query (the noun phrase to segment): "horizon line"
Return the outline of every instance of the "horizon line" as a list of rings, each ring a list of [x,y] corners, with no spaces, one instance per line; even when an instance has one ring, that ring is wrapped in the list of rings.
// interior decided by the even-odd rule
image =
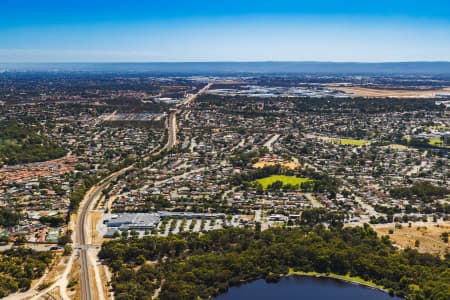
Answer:
[[[393,61],[349,61],[307,60],[254,60],[256,61],[248,60],[230,60],[192,61],[185,61],[182,60],[178,61],[76,61],[40,62],[36,61],[36,62],[31,61],[27,62],[18,61],[16,62],[0,62],[0,64],[101,64],[105,63],[120,64],[135,64],[162,63],[166,64],[187,63],[316,63],[351,64],[380,64],[403,63],[450,63],[450,60],[409,60],[401,61],[403,60]]]

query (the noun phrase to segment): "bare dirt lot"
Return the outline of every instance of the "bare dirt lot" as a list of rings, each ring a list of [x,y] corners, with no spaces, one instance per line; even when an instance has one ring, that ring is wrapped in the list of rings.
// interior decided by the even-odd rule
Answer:
[[[274,162],[264,161],[260,161],[253,164],[253,168],[263,168],[269,166],[273,166],[277,164],[278,164],[285,168],[292,169],[296,169],[301,166],[299,165],[301,164],[292,161],[286,162],[288,161],[282,162]]]
[[[433,254],[444,255],[446,251],[450,251],[449,243],[445,243],[441,238],[441,234],[445,232],[450,232],[450,222],[435,224],[437,223],[416,223],[411,225],[411,227],[407,224],[402,224],[401,229],[392,224],[385,224],[373,225],[373,227],[380,236],[388,235],[393,242],[402,248],[410,247],[419,251]],[[416,247],[416,241],[419,240],[419,247]],[[393,234],[389,234],[389,230],[393,230]]]
[[[351,94],[355,97],[384,97],[407,98],[426,98],[435,97],[439,94],[450,94],[450,88],[447,88],[435,90],[401,90],[381,89],[358,87],[333,87],[334,89],[342,91]]]

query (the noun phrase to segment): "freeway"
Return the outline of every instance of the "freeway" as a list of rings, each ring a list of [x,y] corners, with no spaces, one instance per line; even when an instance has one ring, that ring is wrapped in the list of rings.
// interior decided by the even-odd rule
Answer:
[[[205,92],[211,87],[213,83],[209,83],[196,93],[189,96],[183,101],[176,105],[176,109],[170,112],[167,121],[168,135],[168,139],[166,144],[158,153],[162,152],[164,150],[170,149],[174,147],[177,143],[177,114],[182,112],[183,107],[187,107],[191,105],[196,98]]]
[[[177,131],[177,127],[176,114],[175,112],[169,114],[168,123],[168,141],[165,147],[165,149],[169,149],[176,145],[177,141],[177,137],[176,135]]]
[[[184,106],[186,106],[185,107],[190,105],[194,102],[196,98],[208,90],[213,84],[214,83],[208,83],[208,84],[196,93],[191,95],[188,97],[183,101],[178,104],[177,103],[177,107]]]
[[[92,187],[86,194],[78,217],[77,238],[80,256],[80,265],[81,269],[80,273],[81,279],[81,299],[84,300],[98,299],[98,297],[93,297],[92,292],[93,290],[91,285],[90,268],[90,262],[88,257],[89,245],[87,238],[90,234],[87,224],[87,216],[89,211],[93,205],[100,197],[103,190],[114,180],[121,175],[134,167],[134,164],[113,173]],[[97,287],[97,292],[102,293],[101,287]]]
[[[92,204],[101,192],[101,185],[98,187],[94,187],[86,196],[86,204],[83,206],[79,216],[77,237],[78,235],[78,243],[81,248],[80,251],[80,265],[81,269],[80,273],[81,279],[81,299],[85,300],[89,300],[93,299],[92,295],[89,267],[87,255],[87,248],[83,246],[87,246],[86,239],[86,224],[87,214]]]
[[[81,276],[81,300],[88,300],[96,299],[104,297],[93,297],[93,289],[103,294],[101,286],[94,289],[91,285],[92,281],[91,280],[90,268],[93,267],[95,272],[96,265],[92,266],[88,256],[89,246],[87,239],[90,235],[89,226],[87,226],[88,212],[94,204],[100,197],[103,190],[114,180],[119,176],[129,170],[135,167],[134,164],[111,174],[90,189],[86,194],[83,200],[78,218],[77,239],[80,256]],[[157,152],[160,153],[164,150],[170,149],[176,145],[177,141],[177,122],[176,115],[179,111],[175,110],[169,113],[167,124],[168,128],[168,139],[166,144]],[[190,105],[196,98],[207,90],[213,83],[209,83],[198,92],[196,94],[189,96],[186,100],[181,103],[184,107]]]

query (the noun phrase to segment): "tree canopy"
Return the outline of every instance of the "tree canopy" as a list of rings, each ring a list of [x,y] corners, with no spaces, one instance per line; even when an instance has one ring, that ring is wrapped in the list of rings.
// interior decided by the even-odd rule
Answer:
[[[107,262],[114,272],[112,285],[117,299],[149,299],[157,287],[162,284],[159,299],[206,299],[224,292],[231,286],[260,278],[272,279],[288,274],[290,269],[307,272],[333,273],[358,277],[389,289],[391,293],[417,300],[441,300],[448,299],[450,288],[449,255],[444,259],[428,254],[422,254],[413,249],[398,250],[392,245],[388,237],[379,238],[369,225],[363,227],[347,228],[333,227],[329,230],[321,226],[298,228],[274,228],[259,232],[248,229],[232,228],[208,232],[204,234],[192,233],[183,233],[176,236],[164,237],[124,238],[104,243],[99,256]],[[154,265],[143,264],[145,260],[155,261]]]

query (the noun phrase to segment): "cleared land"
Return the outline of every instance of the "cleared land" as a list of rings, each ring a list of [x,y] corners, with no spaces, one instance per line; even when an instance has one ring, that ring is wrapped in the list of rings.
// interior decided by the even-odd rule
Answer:
[[[404,150],[408,149],[408,147],[404,145],[398,144],[389,144],[391,145],[387,145],[386,148],[388,148],[398,150]]]
[[[446,251],[450,251],[450,246],[441,239],[441,234],[445,232],[450,232],[450,222],[444,222],[446,223],[434,224],[436,223],[413,224],[410,228],[407,224],[403,224],[402,228],[397,228],[392,224],[385,224],[373,225],[373,227],[379,235],[388,235],[393,242],[402,248],[406,248],[408,247],[416,249],[421,252],[425,252],[433,254],[444,255]],[[419,247],[415,247],[416,241],[417,239],[419,242]],[[389,234],[389,230],[393,230],[393,234]]]
[[[334,89],[348,93],[355,97],[384,97],[407,98],[426,98],[435,97],[440,94],[450,94],[450,90],[449,88],[430,90],[416,90],[412,89],[408,90],[381,89],[358,87],[337,87],[333,86]]]
[[[311,179],[307,178],[303,178],[294,176],[280,175],[273,175],[271,176],[256,180],[263,188],[263,189],[267,189],[267,187],[275,182],[279,181],[283,183],[283,186],[287,185],[298,186],[299,186],[303,183],[311,181]]]
[[[331,142],[345,145],[362,146],[367,145],[369,142],[366,140],[347,139],[339,139],[331,138],[330,140]]]
[[[301,165],[298,163],[292,161],[288,162],[276,162],[264,161],[260,161],[253,164],[253,168],[263,168],[269,166],[273,166],[278,164],[285,168],[293,170],[299,168]]]

